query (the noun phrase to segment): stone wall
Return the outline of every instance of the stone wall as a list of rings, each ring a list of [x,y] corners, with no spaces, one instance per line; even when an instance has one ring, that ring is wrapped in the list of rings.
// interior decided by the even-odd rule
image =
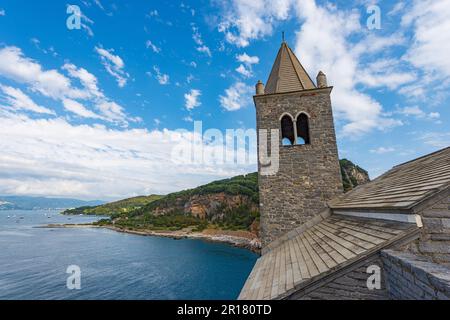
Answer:
[[[418,256],[408,252],[401,252],[390,250],[384,250],[381,254],[386,274],[386,283],[389,296],[391,299],[404,300],[450,300],[450,269],[438,264],[431,262],[425,257]]]
[[[377,257],[375,260],[371,260],[366,262],[361,266],[310,292],[305,295],[297,295],[297,297],[293,296],[294,299],[307,300],[384,300],[388,299],[383,268],[383,264],[380,258]],[[370,290],[367,286],[367,280],[372,274],[367,272],[367,267],[372,265],[376,265],[380,267],[381,275],[381,288]]]
[[[419,209],[417,213],[421,215],[423,224],[421,239],[410,246],[411,251],[422,255],[429,256],[434,262],[446,265],[450,267],[450,187],[428,201],[431,203]]]
[[[280,129],[280,153],[279,170],[277,174],[269,176],[259,175],[261,226],[261,238],[264,246],[318,214],[326,208],[326,202],[343,192],[330,97],[331,88],[325,88],[291,93],[255,96],[257,129]],[[309,115],[310,145],[281,146],[281,136],[280,119],[283,113],[288,113],[294,118],[302,111]],[[270,146],[271,141],[269,136],[268,145]]]

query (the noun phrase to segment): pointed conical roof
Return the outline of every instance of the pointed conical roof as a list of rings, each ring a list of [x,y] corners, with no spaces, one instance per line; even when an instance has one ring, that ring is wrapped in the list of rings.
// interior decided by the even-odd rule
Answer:
[[[265,88],[265,94],[282,93],[317,88],[289,46],[283,41],[280,49],[278,53]]]

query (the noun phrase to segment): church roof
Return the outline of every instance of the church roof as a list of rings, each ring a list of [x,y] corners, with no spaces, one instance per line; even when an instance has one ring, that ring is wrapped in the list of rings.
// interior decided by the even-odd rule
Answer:
[[[258,259],[239,296],[239,300],[258,300],[281,299],[289,297],[293,293],[306,289],[311,285],[326,280],[327,276],[346,268],[350,268],[360,261],[369,257],[383,249],[393,246],[407,238],[417,235],[418,229],[417,224],[349,217],[341,215],[332,215],[317,224],[308,228],[302,228],[290,238]]]
[[[333,209],[345,210],[366,209],[387,209],[408,210],[442,190],[450,187],[450,147],[446,148],[425,156],[397,166],[371,182],[358,187],[341,197],[330,201],[329,206]]]
[[[287,44],[283,41],[278,53],[265,88],[265,94],[281,93],[297,91],[317,88],[293,52]]]

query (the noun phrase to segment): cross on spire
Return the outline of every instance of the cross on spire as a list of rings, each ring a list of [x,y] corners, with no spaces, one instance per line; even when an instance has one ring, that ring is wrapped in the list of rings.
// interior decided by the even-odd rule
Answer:
[[[285,42],[285,33],[286,32],[282,31],[282,42]]]

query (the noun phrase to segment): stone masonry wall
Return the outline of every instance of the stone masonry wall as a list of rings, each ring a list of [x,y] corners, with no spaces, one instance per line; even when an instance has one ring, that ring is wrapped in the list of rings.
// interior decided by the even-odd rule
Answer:
[[[418,213],[421,215],[423,224],[422,234],[420,240],[415,243],[415,246],[411,246],[411,250],[430,257],[434,262],[446,265],[450,267],[450,188],[438,196],[438,201]]]
[[[385,283],[385,277],[383,269],[383,264],[380,258],[368,261],[363,265],[309,293],[302,296],[298,295],[297,297],[293,296],[294,299],[307,300],[387,300],[388,296]],[[370,290],[367,286],[367,280],[373,273],[367,273],[367,267],[371,265],[376,265],[380,267],[381,275],[381,288]]]
[[[386,283],[389,296],[391,299],[402,300],[450,300],[450,269],[429,261],[426,257],[421,257],[408,252],[399,252],[391,250],[384,250],[381,254],[386,274]]]
[[[261,235],[263,247],[267,244],[305,222],[326,208],[326,202],[343,192],[330,97],[330,88],[282,94],[255,96],[257,129],[280,129],[280,155],[279,170],[276,175],[266,176],[259,174],[261,225]],[[282,146],[280,120],[283,113],[288,112],[294,119],[301,110],[310,115],[309,124],[311,145]],[[271,142],[269,135],[268,146]]]

